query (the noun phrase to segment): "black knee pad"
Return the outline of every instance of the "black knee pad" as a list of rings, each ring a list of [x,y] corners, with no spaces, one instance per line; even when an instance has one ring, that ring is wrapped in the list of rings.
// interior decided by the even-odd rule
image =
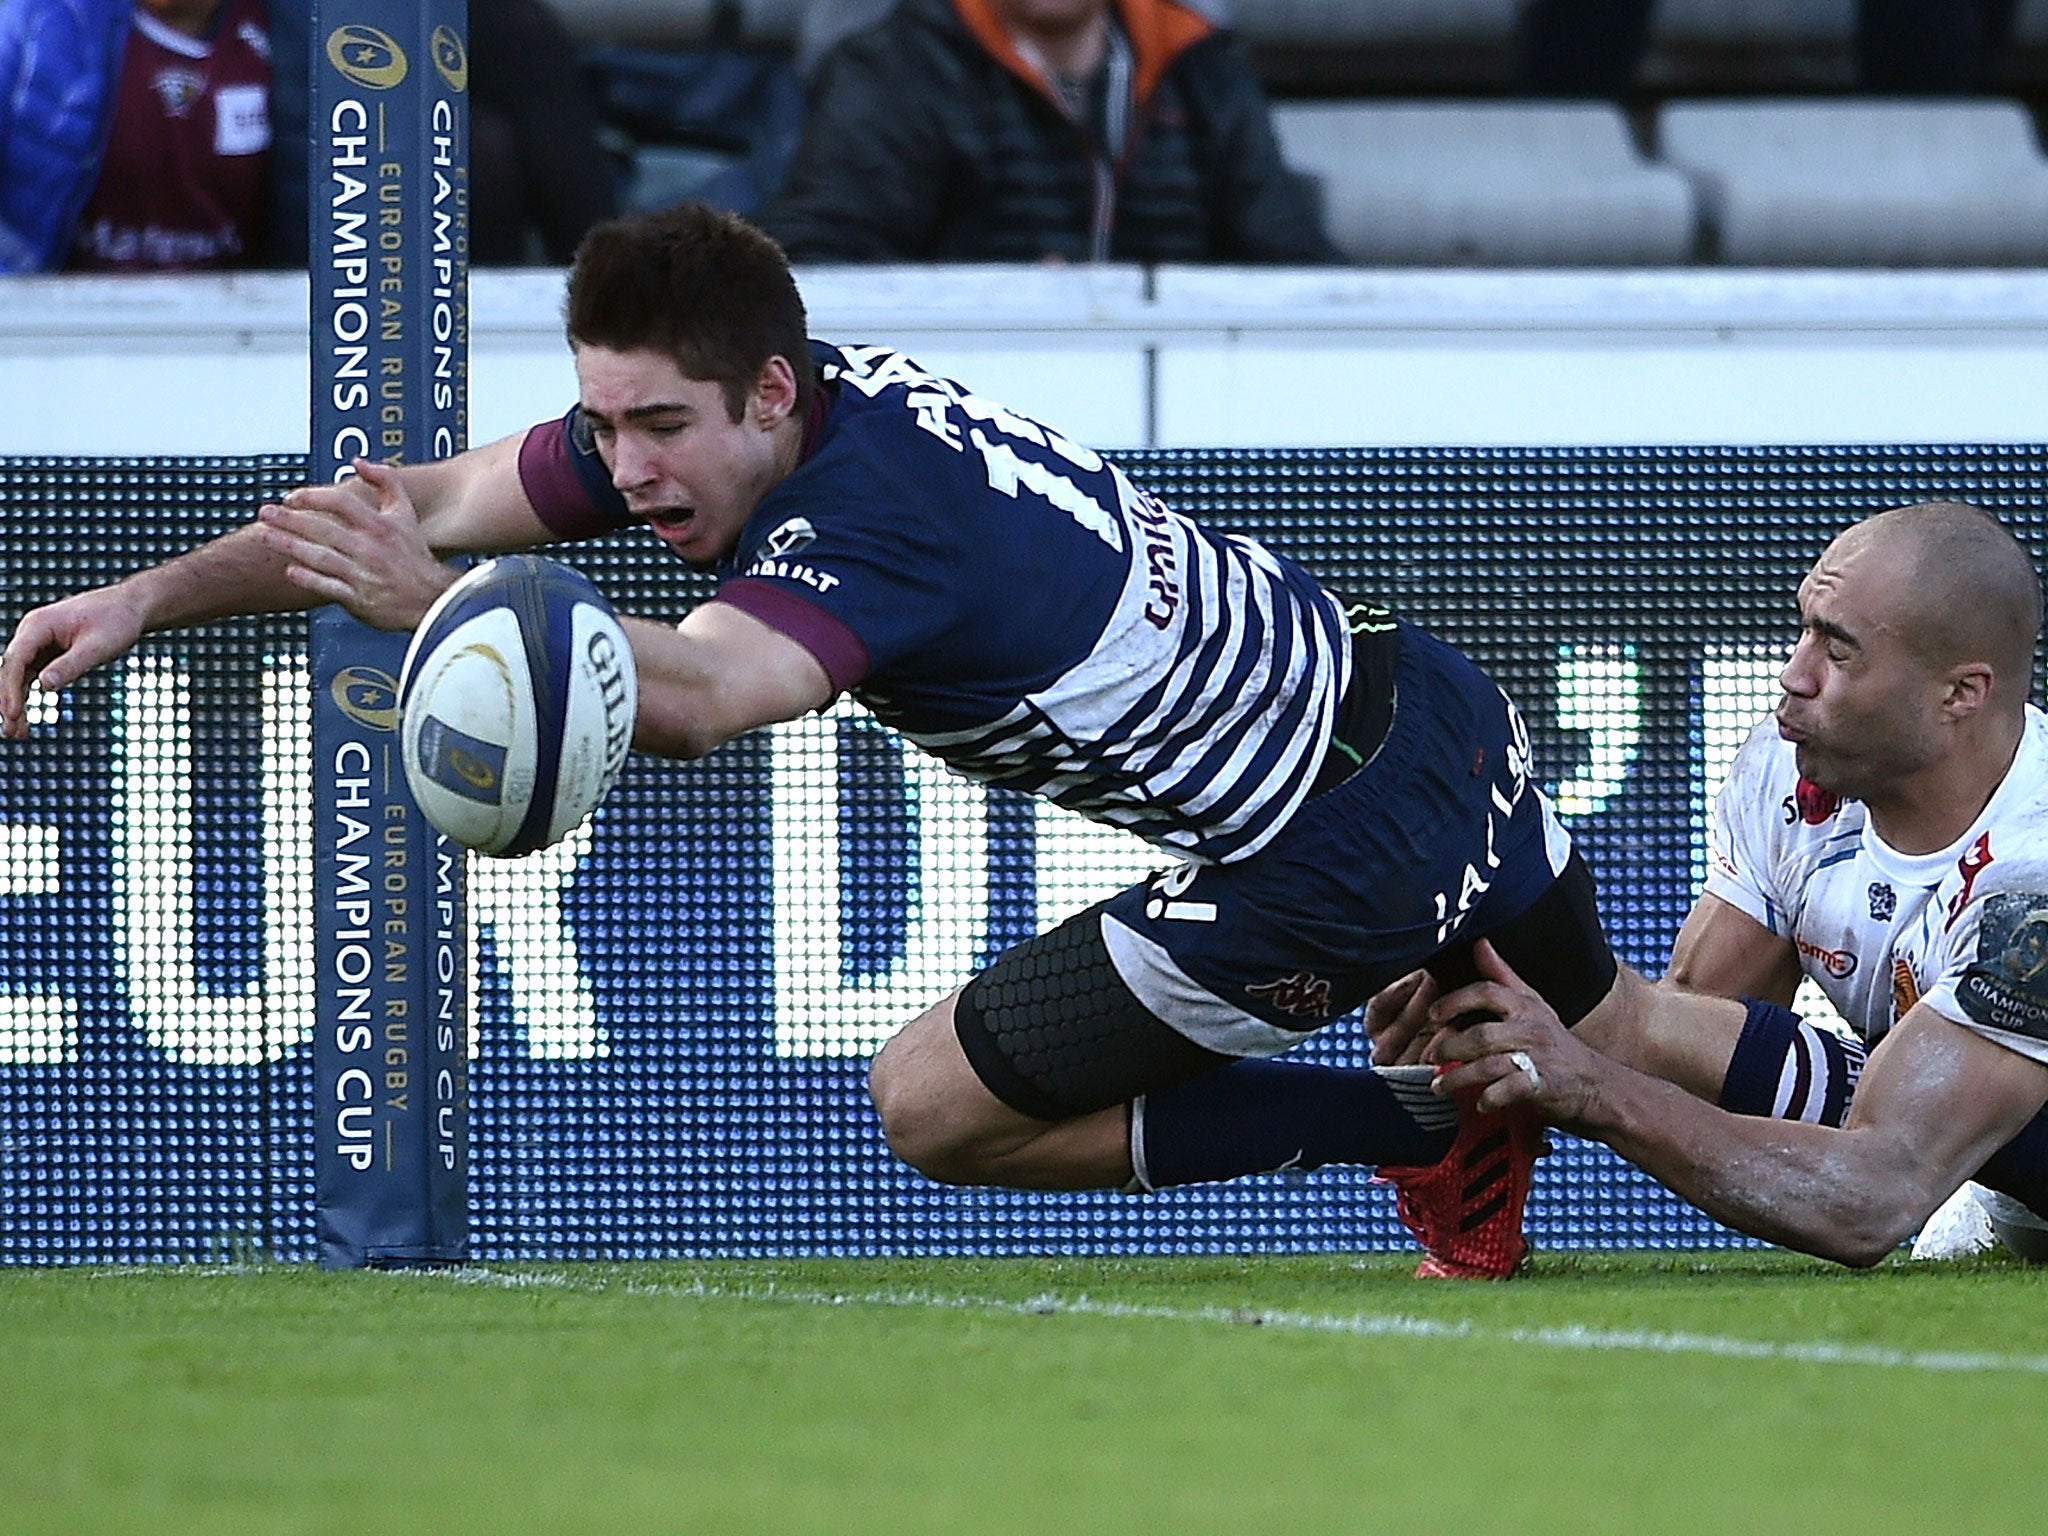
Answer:
[[[1005,1104],[1036,1119],[1060,1120],[1099,1110],[1194,1076],[1228,1059],[1191,1043],[1145,1008],[1119,976],[1102,938],[1100,908],[1092,908],[1007,951],[968,984],[955,1004],[955,1028],[964,1052],[983,1084]]]

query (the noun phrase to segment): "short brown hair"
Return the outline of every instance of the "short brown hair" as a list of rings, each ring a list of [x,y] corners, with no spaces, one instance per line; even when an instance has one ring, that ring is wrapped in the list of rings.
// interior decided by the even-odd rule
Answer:
[[[752,387],[771,356],[784,356],[797,376],[799,414],[807,409],[815,388],[803,303],[783,251],[770,237],[735,215],[701,204],[685,203],[593,226],[579,245],[569,277],[564,322],[571,345],[595,345],[616,351],[653,349],[671,356],[686,377],[719,383],[732,420],[739,420]]]

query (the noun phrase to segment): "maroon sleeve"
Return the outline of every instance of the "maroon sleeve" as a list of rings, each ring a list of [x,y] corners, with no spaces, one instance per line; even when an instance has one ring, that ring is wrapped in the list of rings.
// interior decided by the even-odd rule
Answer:
[[[856,687],[869,673],[868,649],[855,632],[833,615],[779,583],[740,577],[724,582],[713,600],[728,603],[797,642],[818,659],[836,693]]]
[[[564,539],[584,538],[635,523],[592,446],[578,438],[578,412],[574,409],[562,418],[531,427],[521,444],[517,461],[522,488],[543,523]]]

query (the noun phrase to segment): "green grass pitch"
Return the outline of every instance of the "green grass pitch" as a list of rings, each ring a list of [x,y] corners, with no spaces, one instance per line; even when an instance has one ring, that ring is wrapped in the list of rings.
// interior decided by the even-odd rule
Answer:
[[[2048,1273],[1990,1259],[1849,1273],[1775,1252],[1541,1257],[1511,1285],[1418,1284],[1396,1257],[477,1265],[444,1274],[331,1274],[298,1267],[0,1270],[0,1532],[297,1533],[1034,1533],[1635,1533],[2036,1532],[2048,1498]]]

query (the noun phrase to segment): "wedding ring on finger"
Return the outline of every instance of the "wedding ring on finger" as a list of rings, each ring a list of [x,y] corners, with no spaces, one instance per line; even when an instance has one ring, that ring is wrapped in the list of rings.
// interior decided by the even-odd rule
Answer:
[[[1527,1078],[1532,1092],[1540,1093],[1543,1085],[1540,1073],[1530,1053],[1523,1050],[1516,1050],[1508,1053],[1508,1058],[1520,1072]]]

